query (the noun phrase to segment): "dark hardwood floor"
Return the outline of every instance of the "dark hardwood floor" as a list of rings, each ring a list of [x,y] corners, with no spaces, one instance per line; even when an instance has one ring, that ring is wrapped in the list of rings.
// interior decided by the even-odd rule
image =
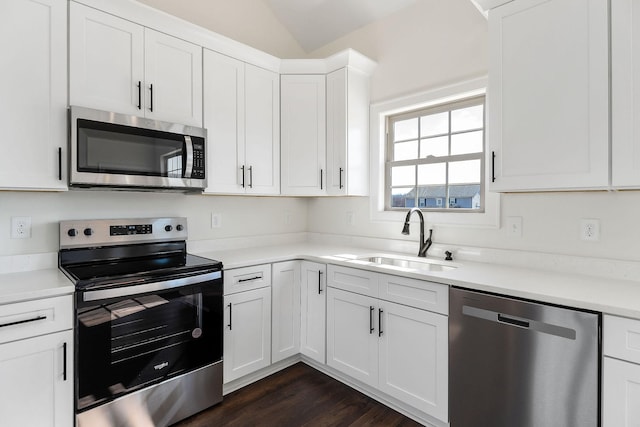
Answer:
[[[414,421],[383,405],[303,363],[299,363],[230,394],[225,397],[222,403],[174,425],[173,427],[247,426],[275,426],[284,427],[307,426],[421,426]]]

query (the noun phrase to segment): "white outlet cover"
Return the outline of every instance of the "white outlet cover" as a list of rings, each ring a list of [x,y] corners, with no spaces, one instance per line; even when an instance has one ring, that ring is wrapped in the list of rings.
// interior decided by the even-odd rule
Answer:
[[[11,217],[11,239],[24,239],[31,238],[31,217]]]
[[[599,241],[600,235],[600,219],[582,219],[581,222],[580,232],[581,240],[586,241]]]
[[[211,216],[211,228],[220,228],[222,225],[222,221],[221,214],[219,213],[212,213]]]
[[[506,218],[506,227],[507,235],[511,237],[522,237],[522,233],[523,221],[522,217],[511,216]]]

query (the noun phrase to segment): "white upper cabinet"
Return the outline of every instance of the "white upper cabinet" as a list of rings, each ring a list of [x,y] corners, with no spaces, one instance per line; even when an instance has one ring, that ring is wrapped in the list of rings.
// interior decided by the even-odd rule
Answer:
[[[148,117],[160,120],[198,126],[202,126],[202,50],[200,46],[158,32],[129,21],[74,2],[70,2],[70,17],[69,38],[70,58],[69,62],[70,104],[103,110]]]
[[[601,0],[517,0],[491,10],[489,14],[489,35],[490,55],[488,101],[488,116],[489,166],[493,152],[494,180],[490,185],[492,191],[524,191],[547,190],[596,189],[609,187],[609,96],[608,2]]]
[[[297,195],[314,196],[326,194],[326,80],[325,75],[281,75],[281,190],[283,195]]]
[[[279,79],[278,74],[243,62],[215,52],[205,49],[203,58],[204,66],[204,125],[208,130],[208,187],[205,191],[209,193],[254,194],[274,195],[280,191],[279,96]]]
[[[611,11],[612,109],[612,186],[618,188],[640,188],[640,32],[640,3],[632,0],[611,0]]]
[[[0,188],[12,189],[59,190],[66,189],[67,125],[67,2],[63,0],[3,0],[0,5],[0,68],[2,75],[0,82],[0,125],[3,135],[0,144]]]
[[[369,137],[368,133],[369,121],[369,80],[368,76],[359,71],[346,67],[328,74],[326,78],[327,110],[327,171],[326,186],[328,195],[368,195],[369,186],[368,182],[369,178]]]

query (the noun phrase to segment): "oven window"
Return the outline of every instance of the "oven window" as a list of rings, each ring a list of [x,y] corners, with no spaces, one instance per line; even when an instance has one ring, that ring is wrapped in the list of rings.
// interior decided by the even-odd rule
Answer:
[[[148,295],[128,297],[79,307],[77,320],[78,346],[78,409],[85,409],[114,398],[125,393],[182,373],[219,361],[222,357],[222,302],[221,285],[220,290],[203,292],[199,287]]]
[[[78,172],[97,172],[132,175],[156,176],[161,177],[182,177],[184,168],[183,155],[184,136],[180,135],[158,131],[135,128],[125,126],[78,119]]]

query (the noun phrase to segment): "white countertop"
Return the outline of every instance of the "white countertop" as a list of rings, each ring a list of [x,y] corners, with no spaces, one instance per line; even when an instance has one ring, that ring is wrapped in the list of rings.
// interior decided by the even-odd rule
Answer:
[[[555,272],[529,268],[514,267],[496,264],[454,260],[451,264],[458,268],[439,272],[426,272],[412,269],[371,264],[352,260],[358,257],[383,254],[399,255],[407,259],[406,254],[397,254],[364,249],[310,244],[296,244],[244,249],[240,250],[204,252],[199,255],[222,261],[225,269],[296,259],[305,259],[313,261],[366,269],[383,273],[403,276],[473,289],[485,291],[616,315],[640,319],[640,282]],[[445,263],[440,259],[429,258],[435,261]]]
[[[56,268],[13,273],[0,274],[0,305],[22,301],[74,294],[75,288],[72,282],[61,272]]]
[[[317,262],[334,264],[386,273],[485,291],[616,315],[640,319],[640,282],[547,271],[538,269],[514,267],[497,264],[462,261],[450,262],[458,268],[445,271],[426,272],[413,269],[379,265],[354,260],[355,258],[383,254],[383,252],[361,248],[302,243],[294,244],[258,247],[233,250],[199,252],[198,255],[222,261],[225,269],[297,259],[305,259]],[[71,294],[75,291],[73,284],[58,269],[45,269],[25,272],[0,274],[0,304]],[[397,255],[410,259],[419,259],[385,251],[384,254]],[[444,260],[428,258],[444,264]]]

